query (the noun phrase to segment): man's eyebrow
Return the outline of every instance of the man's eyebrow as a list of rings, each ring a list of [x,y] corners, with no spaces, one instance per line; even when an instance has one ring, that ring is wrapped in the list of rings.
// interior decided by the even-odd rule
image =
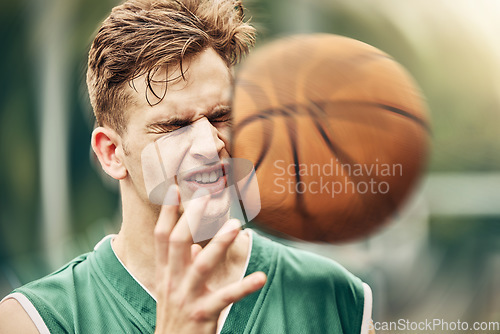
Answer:
[[[191,119],[176,118],[172,118],[168,120],[164,120],[152,123],[147,125],[148,129],[160,127],[177,126],[185,126],[191,123]]]
[[[158,121],[147,125],[147,129],[151,129],[164,128],[172,126],[177,126],[181,127],[186,126],[192,123],[192,118],[180,118],[174,117],[167,120]],[[217,105],[208,113],[207,118],[211,119],[216,119],[231,113],[231,106],[227,105]]]
[[[227,105],[216,105],[212,110],[207,116],[211,119],[215,119],[228,114],[231,113],[231,106]]]

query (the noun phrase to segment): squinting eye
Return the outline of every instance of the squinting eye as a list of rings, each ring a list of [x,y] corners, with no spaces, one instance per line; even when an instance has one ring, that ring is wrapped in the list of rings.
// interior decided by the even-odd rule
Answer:
[[[226,123],[230,124],[232,123],[232,119],[230,115],[227,115],[220,117],[213,120],[212,119],[212,123]]]
[[[169,133],[177,130],[181,128],[183,126],[177,125],[170,125],[166,126],[162,125],[159,125],[152,128],[151,128],[150,132],[154,134],[160,134]]]

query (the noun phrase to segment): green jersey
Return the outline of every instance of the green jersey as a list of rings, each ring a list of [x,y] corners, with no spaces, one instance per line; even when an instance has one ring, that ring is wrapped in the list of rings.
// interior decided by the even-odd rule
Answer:
[[[339,333],[360,334],[362,326],[367,327],[371,311],[371,295],[368,287],[336,262],[316,255],[279,244],[252,232],[252,245],[245,276],[258,270],[265,272],[268,277],[266,285],[260,290],[232,305],[220,333],[268,333],[272,334],[311,333]],[[54,273],[17,289],[9,296],[18,300],[36,324],[40,332],[65,333],[153,333],[155,329],[156,303],[151,295],[127,270],[116,256],[111,246],[111,238],[106,238],[93,251],[78,257]]]

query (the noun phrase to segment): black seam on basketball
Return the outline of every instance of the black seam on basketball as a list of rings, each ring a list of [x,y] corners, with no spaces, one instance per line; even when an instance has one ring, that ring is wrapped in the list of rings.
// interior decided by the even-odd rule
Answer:
[[[310,113],[313,120],[317,129],[321,135],[325,144],[331,152],[336,158],[343,168],[343,162],[351,163],[354,161],[348,154],[338,147],[333,143],[323,127],[323,125],[319,123],[317,119],[318,115],[315,110],[319,113],[323,113],[323,109],[318,106],[314,101],[310,101],[309,105],[313,108],[308,108],[309,113]],[[349,175],[350,179],[358,185],[358,180]],[[360,196],[362,202],[366,203],[364,196]],[[345,221],[341,229],[342,231],[347,224]],[[329,232],[328,228],[325,232]]]
[[[253,115],[248,117],[237,124],[236,123],[233,127],[233,133],[237,136],[242,129],[246,126],[250,124],[259,119],[269,119],[269,116],[271,115],[265,115],[260,114],[256,115]]]
[[[323,125],[324,124],[319,123],[318,118],[324,119],[326,117],[319,114],[324,114],[323,109],[312,101],[310,101],[309,108],[307,108],[310,116],[314,123],[316,128],[330,151],[340,164],[342,167],[344,163],[354,165],[354,159],[331,141]],[[369,204],[367,197],[366,199],[362,194],[358,194],[359,198],[366,205],[362,206],[366,209],[367,207],[371,212],[373,208],[367,204]],[[362,177],[358,177],[353,175],[348,175],[349,179],[357,185],[363,181]],[[349,223],[348,221],[344,221],[344,225],[340,227],[340,231],[343,231],[344,229]],[[331,227],[322,232],[326,233],[330,232],[334,228],[330,226]],[[329,128],[329,134],[334,132]],[[337,221],[337,225],[336,229],[339,229],[339,224]],[[389,201],[393,202],[392,196]],[[329,123],[324,122],[325,125]]]
[[[287,130],[290,142],[294,164],[295,164],[295,181],[297,186],[301,182],[300,167],[300,161],[297,148],[297,141],[296,137],[297,133],[295,118],[287,118],[286,120]],[[300,213],[302,217],[308,217],[310,216],[305,205],[303,194],[297,191],[295,193],[295,197],[299,213]],[[287,109],[293,113],[297,111],[291,108]],[[305,233],[307,231],[301,231]]]
[[[316,117],[319,116],[313,110],[322,111],[322,108],[315,103],[314,101],[310,101],[310,105],[313,107],[309,111],[317,129],[322,136],[323,140],[334,156],[336,156],[342,167],[344,161],[348,164],[353,165],[354,161],[348,154],[334,144],[330,139],[322,125],[317,121]],[[353,175],[349,175],[350,180],[351,180],[357,184],[362,181],[361,177],[357,177]],[[396,202],[393,197],[389,195],[386,197],[391,205],[394,206]],[[366,204],[367,199],[364,196],[360,195],[361,200]],[[364,207],[367,208],[372,212],[376,209],[368,205]],[[378,177],[374,176],[373,177],[378,183],[380,180]],[[330,130],[329,133],[334,132]]]
[[[376,103],[364,101],[348,100],[343,100],[341,101],[335,101],[334,104],[346,104],[353,103],[361,105],[371,106],[397,114],[407,118],[413,121],[423,128],[430,136],[432,133],[429,124],[423,120],[403,109],[381,103]],[[253,115],[249,116],[241,121],[235,125],[235,132],[239,130],[245,126],[259,119],[264,118],[283,116],[290,116],[289,114],[283,113],[276,113],[276,111],[281,109],[275,108],[270,108],[261,111],[259,115]],[[310,100],[309,99],[309,103],[313,103],[318,106],[320,111],[328,117],[336,117],[333,115],[327,115],[322,109],[320,105],[323,105],[327,103],[333,103],[329,101],[319,100],[314,101]],[[281,108],[290,109],[292,105],[287,105]],[[303,109],[307,110],[307,107]]]
[[[300,173],[296,170],[300,165],[300,160],[298,156],[296,139],[292,132],[295,127],[294,122],[294,116],[303,114],[310,116],[328,148],[341,164],[353,164],[354,160],[345,152],[344,152],[331,141],[319,119],[335,117],[327,114],[320,104],[332,102],[326,101],[309,101],[309,106],[293,105],[288,105],[281,108],[275,108],[264,110],[258,115],[252,115],[244,119],[235,126],[236,133],[249,124],[259,120],[265,120],[267,125],[271,124],[274,129],[273,117],[284,117],[286,120],[288,134],[290,138],[296,171],[296,183],[301,181]],[[428,125],[421,119],[400,108],[394,107],[381,103],[377,103],[362,101],[335,101],[336,103],[345,104],[353,103],[361,105],[371,106],[397,114],[411,120],[422,127],[425,131],[430,132]],[[380,210],[368,204],[368,198],[360,194],[358,195],[364,206],[364,210],[372,217],[379,216],[384,219],[390,216],[390,213]],[[307,210],[302,194],[296,192],[296,200],[298,213],[304,217],[310,216]],[[261,165],[267,154],[266,148],[270,147],[269,145],[272,139],[264,139],[259,158],[256,164],[256,170]],[[397,203],[393,197],[389,193],[383,206]],[[356,185],[363,180],[362,178],[351,175],[349,177]],[[344,230],[349,223],[346,220],[340,230]],[[269,136],[272,131],[267,131],[263,129],[265,136]],[[302,235],[306,235],[310,232],[304,230]],[[379,177],[375,177],[375,180],[379,181]],[[328,232],[332,227],[323,232]],[[328,121],[323,123],[327,125]],[[382,211],[386,213],[381,215]],[[304,109],[306,113],[302,112]]]
[[[324,125],[317,122],[317,116],[312,108],[308,108],[312,114],[312,119],[313,119],[317,129],[320,133],[325,143],[328,147],[331,152],[338,160],[342,165],[345,160],[347,163],[351,163],[354,161],[350,156],[350,155],[345,152],[331,141],[330,137],[329,137],[323,126]],[[313,106],[317,110],[322,110],[314,101],[310,101],[310,106]],[[331,128],[329,132],[332,133]]]
[[[424,128],[424,129],[428,134],[432,134],[430,127],[426,122],[412,114],[402,109],[388,105],[380,103],[371,103],[365,102],[365,104],[372,105],[383,109],[400,115],[408,118],[412,120]]]
[[[256,177],[256,173],[255,169],[253,169],[243,188],[242,192],[246,193],[247,189],[254,177]]]
[[[430,126],[427,122],[412,114],[404,109],[393,106],[387,104],[358,100],[339,100],[332,103],[337,104],[349,104],[351,103],[359,105],[370,106],[388,111],[405,117],[413,121],[423,128],[430,136],[432,133]],[[315,103],[320,109],[324,109],[319,105],[322,104],[322,105],[333,102],[326,101],[320,100],[322,101],[310,101]],[[327,117],[334,117],[332,114]]]
[[[259,156],[255,164],[255,170],[258,170],[259,167],[267,154],[267,149],[271,146],[272,136],[274,128],[274,124],[272,120],[268,119],[265,119],[269,122],[264,122],[262,126],[264,128],[262,129],[264,138],[263,139]],[[267,129],[265,129],[265,128],[266,124],[271,127]]]
[[[320,108],[311,101],[310,102],[309,107],[306,109],[309,114],[311,119],[312,119],[317,130],[320,134],[324,142],[327,146],[334,157],[339,161],[339,155],[335,146],[330,139],[327,134],[321,123],[319,123],[318,118],[321,118],[322,120],[327,117],[323,109]],[[323,234],[328,232],[333,228],[331,227],[323,231],[321,231]],[[320,237],[318,233],[318,236],[314,236],[317,238]],[[343,229],[346,224],[341,228]],[[313,108],[310,107],[312,104]]]

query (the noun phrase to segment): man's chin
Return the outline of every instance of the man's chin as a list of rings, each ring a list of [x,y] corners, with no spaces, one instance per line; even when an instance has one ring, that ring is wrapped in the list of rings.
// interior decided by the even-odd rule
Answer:
[[[202,215],[200,223],[188,222],[193,236],[193,240],[196,242],[213,238],[223,224],[229,220],[232,201],[237,200],[231,196],[232,193],[230,188],[225,187],[220,191],[209,194],[210,198]],[[184,208],[188,210],[191,201],[195,195],[194,187],[185,187],[185,183],[181,182],[180,186],[181,200]]]
[[[230,192],[226,190],[220,194],[213,195],[208,203],[203,216],[202,221],[207,221],[207,222],[224,219],[226,221],[229,219],[231,203],[229,193]]]
[[[226,210],[216,210],[212,211],[207,206],[207,211],[200,222],[197,227],[190,225],[194,243],[198,243],[205,240],[209,240],[213,238],[222,227],[229,219],[229,208]]]

